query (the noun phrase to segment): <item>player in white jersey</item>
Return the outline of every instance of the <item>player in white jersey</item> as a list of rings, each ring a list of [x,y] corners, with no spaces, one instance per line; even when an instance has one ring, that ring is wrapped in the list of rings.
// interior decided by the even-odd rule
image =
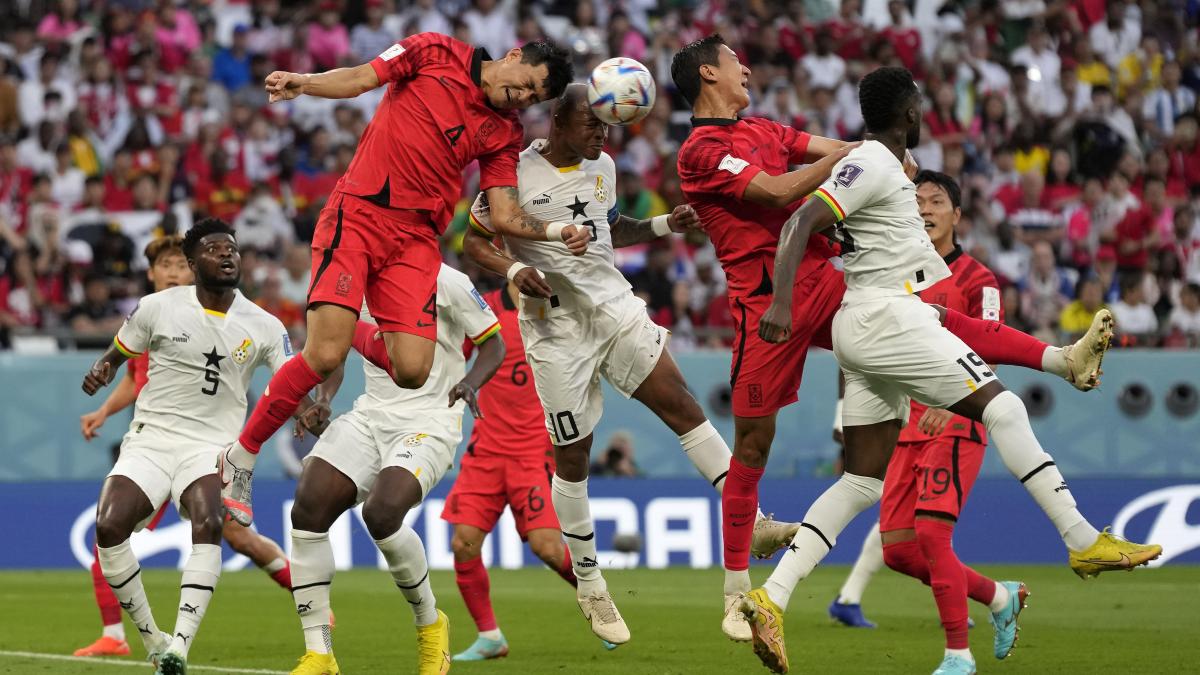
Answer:
[[[254,370],[261,365],[275,370],[292,354],[288,336],[280,321],[244,297],[236,288],[240,280],[240,255],[230,227],[217,219],[206,219],[193,227],[183,241],[183,251],[195,278],[195,286],[178,286],[144,297],[117,334],[112,345],[85,376],[82,387],[89,396],[110,383],[124,361],[149,351],[148,383],[137,399],[131,427],[123,439],[120,455],[103,486],[97,510],[96,533],[98,556],[103,574],[140,633],[150,657],[162,673],[185,673],[187,656],[220,574],[222,523],[220,485],[214,464],[219,451],[236,437],[247,410],[246,392]],[[138,561],[130,548],[129,535],[144,526],[169,497],[183,516],[191,521],[193,548],[183,570],[174,636],[158,631],[143,588]]]
[[[518,168],[519,202],[527,213],[587,227],[593,234],[585,255],[564,257],[562,244],[505,237],[511,256],[496,249],[486,202],[480,195],[472,209],[472,229],[464,243],[466,254],[482,266],[515,282],[520,289],[520,328],[539,397],[546,414],[546,424],[556,448],[556,470],[552,485],[553,502],[574,563],[580,608],[597,636],[616,645],[627,641],[630,635],[612,600],[598,566],[593,524],[587,500],[587,480],[593,432],[602,412],[601,376],[623,395],[641,401],[678,435],[682,447],[699,472],[720,491],[729,466],[730,450],[688,390],[679,369],[665,349],[669,331],[655,324],[614,263],[614,249],[645,242],[699,225],[691,206],[677,206],[670,215],[639,221],[619,214],[616,205],[615,167],[611,157],[602,152],[608,127],[593,115],[588,105],[583,84],[569,85],[555,106],[549,139],[534,141],[520,156]],[[758,514],[752,552],[766,558],[788,542],[798,525],[778,522]]]
[[[292,509],[291,560],[294,598],[303,629],[306,651],[294,673],[298,675],[336,674],[339,670],[332,652],[328,609],[334,563],[328,530],[342,513],[361,502],[363,520],[383,555],[397,587],[412,606],[418,634],[418,672],[422,675],[446,672],[450,665],[448,619],[437,607],[428,581],[428,568],[422,543],[414,530],[402,522],[410,509],[422,501],[453,463],[455,451],[462,437],[461,422],[466,407],[477,417],[476,391],[491,378],[504,358],[505,348],[495,315],[464,274],[442,264],[437,280],[436,304],[437,338],[434,367],[421,389],[399,389],[388,373],[365,360],[366,391],[356,399],[352,410],[334,419],[305,461]],[[477,344],[478,355],[468,371],[462,347],[466,338]],[[318,403],[330,401],[339,381],[319,385]]]
[[[1059,531],[1069,551],[1070,566],[1083,579],[1111,569],[1129,569],[1160,556],[1161,546],[1134,544],[1097,531],[1079,512],[1058,468],[1034,436],[1022,401],[1003,386],[973,350],[941,325],[943,309],[924,303],[916,293],[951,275],[927,235],[916,203],[915,187],[901,166],[905,150],[919,142],[922,97],[908,70],[884,66],[863,77],[858,93],[867,131],[866,140],[836,166],[829,180],[784,224],[775,268],[776,294],[758,329],[761,337],[774,343],[788,339],[792,280],[810,234],[835,227],[842,241],[847,291],[833,322],[833,348],[847,379],[842,421],[846,447],[846,473],[809,508],[804,527],[764,586],[749,593],[742,610],[753,627],[755,653],[774,672],[788,671],[781,618],[795,585],[816,566],[848,521],[880,499],[885,472],[912,398],[983,423],[1007,468],[1019,479]],[[969,650],[948,650],[936,675],[975,673]],[[938,574],[962,574],[961,568],[941,570],[931,565],[931,585],[939,587]]]

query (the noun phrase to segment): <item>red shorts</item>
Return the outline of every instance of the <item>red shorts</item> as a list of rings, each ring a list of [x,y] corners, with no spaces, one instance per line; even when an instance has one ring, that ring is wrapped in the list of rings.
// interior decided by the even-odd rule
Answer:
[[[491,531],[503,512],[506,505],[510,507],[522,540],[527,539],[529,531],[542,528],[561,529],[553,507],[550,482],[554,471],[553,449],[547,448],[544,455],[527,453],[515,456],[484,455],[478,456],[469,451],[462,458],[460,471],[446,499],[441,518],[451,523],[474,526],[486,532]]]
[[[924,513],[946,516],[957,519],[981,468],[987,446],[962,437],[940,436],[918,443],[898,443],[888,466],[881,503],[880,532],[914,528],[915,516]]]
[[[372,316],[383,331],[408,333],[436,340],[436,281],[442,260],[437,234],[425,215],[417,211],[381,208],[357,197],[335,192],[321,212],[313,236],[312,278],[307,303],[333,303],[359,313],[365,296]]]
[[[771,294],[754,295],[731,299],[735,333],[734,351],[731,369],[732,411],[737,417],[760,417],[775,414],[780,408],[796,402],[808,349],[813,346],[831,349],[831,322],[840,305],[845,289],[844,274],[828,261],[794,284],[792,309],[793,325],[790,339],[780,344],[771,344],[760,339],[757,332],[760,317],[767,311],[773,298]]]

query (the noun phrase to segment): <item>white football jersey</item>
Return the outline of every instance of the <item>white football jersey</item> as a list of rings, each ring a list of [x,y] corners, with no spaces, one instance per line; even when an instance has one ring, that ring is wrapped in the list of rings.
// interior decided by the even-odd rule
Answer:
[[[831,208],[837,217],[836,234],[841,243],[847,291],[868,291],[885,295],[916,293],[951,275],[949,268],[938,254],[924,228],[915,197],[915,186],[904,173],[901,162],[879,141],[865,141],[836,165],[830,177],[814,194]]]
[[[558,221],[588,228],[592,234],[586,254],[573,256],[563,243],[505,237],[508,248],[516,259],[543,272],[556,297],[539,310],[550,316],[598,306],[629,291],[632,287],[615,265],[610,226],[618,218],[615,169],[613,159],[605,152],[596,160],[584,160],[576,167],[558,168],[549,163],[539,152],[545,145],[545,139],[537,139],[519,155],[518,176],[520,206],[526,213],[548,222]],[[544,318],[526,316],[526,308],[544,303],[521,302],[521,318]]]
[[[477,345],[501,330],[498,319],[466,275],[442,263],[437,280],[437,343],[431,371],[424,385],[417,390],[398,387],[387,372],[364,360],[365,392],[354,402],[354,409],[369,413],[369,419],[389,422],[421,420],[438,426],[459,425],[465,403],[460,400],[452,407],[448,406],[450,390],[464,377],[466,360],[463,350],[464,340],[469,339]],[[373,321],[364,303],[362,320]]]
[[[195,286],[180,286],[145,296],[116,335],[115,346],[131,359],[148,350],[148,382],[137,397],[130,434],[152,433],[220,446],[233,442],[242,428],[247,413],[247,391],[255,368],[266,364],[274,373],[293,354],[289,338],[281,321],[237,292],[228,312],[222,313],[205,309],[198,300]]]

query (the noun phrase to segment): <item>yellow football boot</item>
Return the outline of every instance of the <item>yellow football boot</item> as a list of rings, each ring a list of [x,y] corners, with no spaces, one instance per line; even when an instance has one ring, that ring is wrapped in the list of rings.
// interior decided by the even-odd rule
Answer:
[[[300,660],[296,668],[291,671],[291,675],[340,675],[341,672],[332,653],[324,654],[309,650]]]
[[[1112,534],[1107,527],[1098,536],[1095,542],[1084,551],[1069,551],[1069,566],[1080,578],[1085,580],[1096,576],[1103,572],[1118,570],[1129,570],[1148,563],[1162,555],[1162,546],[1154,544],[1144,545],[1131,542]]]
[[[784,640],[783,621],[783,610],[771,600],[763,587],[751,591],[742,601],[741,610],[751,628],[753,648],[755,653],[769,670],[776,673],[787,673],[789,666]]]
[[[442,611],[437,610],[438,618],[433,624],[417,627],[418,647],[418,675],[442,675],[450,670],[451,656],[449,650],[449,619]]]

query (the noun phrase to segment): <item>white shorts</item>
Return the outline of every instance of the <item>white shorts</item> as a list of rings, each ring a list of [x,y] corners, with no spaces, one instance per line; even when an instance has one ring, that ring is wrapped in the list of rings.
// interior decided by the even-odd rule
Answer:
[[[544,319],[521,319],[519,323],[528,361],[534,376],[536,389],[546,415],[546,423],[554,445],[566,445],[592,433],[602,414],[601,376],[628,399],[655,368],[670,333],[650,320],[644,302],[630,292],[600,306]]]
[[[991,370],[964,342],[941,325],[937,310],[914,294],[844,303],[833,319],[832,336],[834,351],[846,379],[843,419],[844,426],[871,424],[894,419],[908,420],[910,398],[934,407],[948,408],[997,378]]]
[[[162,504],[171,499],[181,516],[186,519],[190,516],[180,502],[180,497],[188,487],[198,479],[216,472],[216,460],[225,446],[199,443],[177,439],[166,439],[159,436],[141,435],[131,430],[123,439],[118,459],[108,475],[126,477],[135,483],[147,497],[154,508],[151,514],[136,526],[136,530],[144,529]]]
[[[400,467],[410,472],[418,481],[425,497],[452,465],[456,449],[462,439],[461,422],[451,430],[444,422],[404,421],[392,418],[385,413],[354,409],[334,419],[324,432],[305,461],[317,456],[348,477],[357,486],[359,503],[365,501],[380,471],[389,467]]]

